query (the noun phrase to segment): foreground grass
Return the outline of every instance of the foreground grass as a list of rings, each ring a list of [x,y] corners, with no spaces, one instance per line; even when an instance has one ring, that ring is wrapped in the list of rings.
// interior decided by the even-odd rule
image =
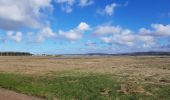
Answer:
[[[105,75],[80,73],[74,73],[70,72],[68,73],[61,73],[43,76],[39,76],[35,77],[31,76],[14,74],[0,73],[0,87],[13,90],[30,95],[32,95],[42,97],[50,100],[51,99],[57,98],[63,100],[72,100],[70,99],[77,100],[140,100],[159,100],[169,100],[170,98],[170,87],[168,86],[144,85],[148,90],[151,93],[148,95],[145,93],[137,93],[133,92],[125,94],[121,92],[120,91],[121,87],[120,83],[116,81],[116,79],[109,75]]]

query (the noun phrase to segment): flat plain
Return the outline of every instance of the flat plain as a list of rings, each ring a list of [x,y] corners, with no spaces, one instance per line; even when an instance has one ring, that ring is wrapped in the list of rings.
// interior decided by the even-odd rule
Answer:
[[[0,87],[6,89],[12,90],[16,92],[51,100],[55,99],[68,100],[131,100],[170,100],[170,56],[104,56],[70,57],[66,57],[62,56],[58,57],[48,56],[33,56],[27,57],[21,56],[15,57],[9,56],[7,57],[0,57]]]

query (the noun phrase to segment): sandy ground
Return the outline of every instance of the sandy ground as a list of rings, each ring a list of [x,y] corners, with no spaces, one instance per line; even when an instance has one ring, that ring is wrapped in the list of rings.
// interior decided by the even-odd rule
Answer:
[[[11,91],[0,88],[0,100],[44,100],[36,97],[29,96],[22,94],[21,94]]]

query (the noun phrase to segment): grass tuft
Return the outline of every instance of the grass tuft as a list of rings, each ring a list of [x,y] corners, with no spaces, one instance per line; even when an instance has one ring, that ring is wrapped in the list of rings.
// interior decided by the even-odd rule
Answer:
[[[0,73],[0,87],[12,90],[30,95],[37,96],[45,98],[49,100],[56,98],[63,100],[72,100],[70,99],[77,100],[136,100],[140,99],[151,100],[155,98],[154,96],[148,96],[144,93],[133,92],[128,94],[125,94],[118,91],[122,88],[121,87],[120,83],[115,80],[111,75],[105,75],[90,73],[86,73],[65,72],[61,73],[55,74],[50,75],[33,77],[33,76],[14,74]],[[163,100],[167,100],[164,98],[169,98],[169,89],[164,87],[158,89],[162,89],[164,90],[157,91],[158,95],[155,97],[159,97]],[[148,91],[152,92],[155,91],[150,87],[146,87],[151,90]]]

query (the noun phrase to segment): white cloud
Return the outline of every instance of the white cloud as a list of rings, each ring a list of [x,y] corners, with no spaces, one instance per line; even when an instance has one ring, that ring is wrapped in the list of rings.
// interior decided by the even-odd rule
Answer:
[[[148,46],[148,47],[153,45],[155,41],[155,38],[154,37],[145,35],[145,36],[138,34],[134,34],[130,33],[132,34],[124,34],[114,35],[113,38],[113,43],[117,43],[122,45],[133,46],[138,46],[142,44],[144,44]]]
[[[120,33],[122,29],[120,29],[122,28],[118,26],[104,25],[99,25],[101,26],[97,26],[94,32],[96,35],[101,35],[114,34]]]
[[[43,25],[42,21],[38,21],[42,18],[43,13],[39,10],[44,9],[48,9],[52,8],[51,1],[52,0],[0,0],[0,28],[5,29],[9,29],[11,30],[16,29],[22,27],[38,28],[42,26],[44,26]]]
[[[162,36],[170,36],[170,24],[166,25],[160,24],[151,24],[151,28],[153,29],[149,29],[143,28],[139,29],[139,33],[145,35],[149,35]]]
[[[111,5],[107,5],[104,10],[106,14],[108,14],[110,16],[114,13],[115,7],[116,9],[117,5],[116,3],[112,3]]]
[[[150,43],[154,41],[154,37],[153,36],[145,35],[143,35],[145,36],[141,35],[140,34],[139,39],[145,42]]]
[[[152,33],[152,31],[144,28],[140,28],[142,29],[139,29],[139,33],[144,35],[148,35]]]
[[[107,4],[103,10],[97,10],[97,12],[98,14],[112,16],[114,14],[116,6],[117,8],[118,6],[119,5],[115,3],[111,3],[113,4],[108,5]]]
[[[7,34],[7,39],[11,39],[16,42],[21,42],[22,38],[22,33],[21,32],[17,32],[15,33],[12,31],[8,31]]]
[[[90,40],[88,40],[85,45],[89,47],[93,47],[97,44],[96,43]]]
[[[155,40],[153,36],[148,35],[138,34],[134,32],[129,29],[125,29],[119,26],[106,25],[102,25],[100,26],[96,26],[98,27],[94,30],[94,34],[98,34],[99,35],[101,40],[105,43],[112,44],[117,44],[131,46],[135,46],[140,43],[141,43],[145,44],[145,48],[147,44],[148,47],[154,44],[154,40]],[[144,29],[141,29],[140,32],[146,32],[144,31],[149,32]]]
[[[65,31],[59,30],[59,35],[63,38],[67,39],[71,41],[74,41],[82,38],[84,32],[88,30],[89,30],[90,26],[89,28],[89,25],[84,22],[81,22],[77,27],[68,31]]]
[[[158,35],[170,35],[170,25],[166,25],[158,24],[153,24],[150,26],[154,29],[154,33],[156,33]]]
[[[113,43],[124,45],[131,46],[133,46],[135,41],[136,41],[136,36],[132,34],[116,34],[118,35],[114,35],[112,39],[113,39]]]
[[[92,0],[80,0],[79,5],[80,6],[82,7],[91,5],[95,2]]]
[[[54,33],[50,27],[44,27],[43,29],[38,32],[38,36],[36,40],[37,42],[41,42],[45,40],[47,38],[53,38],[57,36],[56,33]]]
[[[82,7],[88,6],[93,4],[95,2],[92,0],[55,0],[57,4],[59,4],[61,6],[61,10],[67,13],[71,13],[73,11],[73,7],[76,5]]]
[[[145,48],[155,45],[155,38],[153,36],[145,35],[146,36],[141,35],[137,38],[140,38],[138,39],[144,42],[142,46]]]
[[[60,37],[67,39],[71,41],[74,41],[82,38],[84,32],[90,29],[90,27],[87,23],[83,22],[81,22],[77,27],[68,31],[59,30],[58,33]],[[57,36],[58,35],[54,32],[53,31],[50,27],[45,27],[43,28],[39,31],[36,33],[28,32],[27,35],[28,36],[30,41],[34,41],[39,43],[44,41],[45,39],[50,38],[56,38]]]
[[[52,30],[51,28],[47,27],[46,27],[42,29],[40,33],[41,34],[45,37],[51,38],[49,37],[55,37],[56,35]]]
[[[83,22],[82,22],[78,25],[77,29],[81,31],[86,31],[90,29],[90,27],[87,23]]]
[[[106,43],[112,43],[113,41],[113,37],[111,36],[109,37],[101,37],[101,40]]]
[[[71,41],[74,41],[82,38],[82,33],[76,30],[72,30],[64,32],[65,31],[60,30],[59,33],[60,36]]]
[[[57,34],[54,32],[53,31],[50,27],[46,26],[48,27],[43,27],[43,28],[36,32],[27,32],[26,37],[25,35],[27,42],[36,43],[40,43],[44,41],[46,40],[44,39],[52,39],[57,37]]]
[[[66,3],[70,5],[73,5],[75,1],[76,0],[56,0],[57,3]]]
[[[75,1],[76,0],[57,0],[55,1],[59,4],[61,4],[61,9],[67,13],[71,13],[72,11],[72,6],[74,5]]]

